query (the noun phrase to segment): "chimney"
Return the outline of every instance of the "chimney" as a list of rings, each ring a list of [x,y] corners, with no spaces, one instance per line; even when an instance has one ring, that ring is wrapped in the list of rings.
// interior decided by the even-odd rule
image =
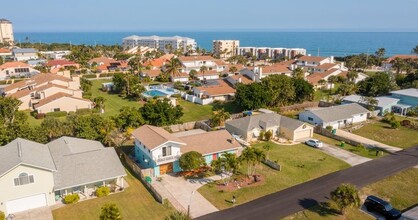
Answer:
[[[18,157],[21,158],[22,157],[22,153],[21,144],[19,140],[17,141],[18,151]]]
[[[242,80],[240,76],[238,79],[239,84],[240,83],[242,83]]]
[[[330,63],[334,63],[334,56],[330,56]]]
[[[293,64],[290,65],[290,70],[294,71],[293,70],[295,69],[295,65]]]

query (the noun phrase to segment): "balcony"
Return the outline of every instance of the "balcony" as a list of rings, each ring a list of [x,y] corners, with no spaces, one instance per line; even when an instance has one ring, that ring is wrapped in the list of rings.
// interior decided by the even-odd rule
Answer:
[[[178,155],[174,155],[163,157],[154,158],[154,161],[158,164],[166,163],[168,162],[172,162],[179,159],[181,155],[180,154]]]

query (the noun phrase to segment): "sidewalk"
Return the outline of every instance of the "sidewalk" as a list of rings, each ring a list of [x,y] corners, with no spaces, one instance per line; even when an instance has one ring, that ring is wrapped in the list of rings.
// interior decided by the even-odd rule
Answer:
[[[403,149],[387,145],[370,139],[354,134],[340,129],[338,129],[336,135],[359,142],[365,145],[372,146],[380,147],[380,148],[384,149],[389,152],[393,153],[398,151],[403,150]]]
[[[168,199],[177,210],[187,213],[188,207],[190,203],[190,215],[194,218],[208,214],[219,210],[203,197],[197,190],[197,189],[206,184],[215,180],[220,179],[219,176],[209,178],[192,180],[187,180],[182,177],[179,177],[172,175],[167,174],[162,176],[162,180],[159,182],[155,180],[152,184],[155,188],[163,197]]]
[[[321,148],[317,148],[320,150],[326,153],[343,161],[344,161],[352,166],[354,166],[367,162],[371,160],[370,158],[366,158],[355,154],[350,152],[331,145],[326,143],[323,143],[323,145]]]

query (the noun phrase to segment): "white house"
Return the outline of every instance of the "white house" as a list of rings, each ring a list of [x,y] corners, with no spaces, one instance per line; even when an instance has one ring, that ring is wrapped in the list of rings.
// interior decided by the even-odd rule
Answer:
[[[188,73],[192,70],[200,71],[200,68],[203,66],[207,67],[208,72],[209,71],[213,70],[217,70],[217,65],[214,58],[210,56],[183,56],[178,58],[182,64],[182,71]]]
[[[0,80],[8,79],[14,77],[30,77],[34,75],[36,75],[40,73],[41,72],[33,68],[29,65],[25,63],[21,62],[7,62],[1,65],[0,66]]]
[[[31,48],[15,48],[12,50],[12,54],[13,56],[15,61],[21,61],[34,60],[38,59],[38,50]]]
[[[324,128],[330,126],[335,129],[341,128],[357,123],[363,122],[367,120],[370,111],[355,102],[350,104],[346,104],[335,106],[322,108],[318,108],[308,109],[303,112],[299,113],[299,120],[312,124],[316,126],[320,126]]]
[[[105,148],[100,142],[68,137],[62,137],[47,144],[42,144],[18,138],[4,146],[0,147],[0,211],[4,212],[6,215],[27,210],[56,204],[65,195],[73,193],[78,193],[81,199],[90,198],[96,188],[103,185],[115,187],[123,187],[123,177],[127,175],[114,149],[112,148]]]

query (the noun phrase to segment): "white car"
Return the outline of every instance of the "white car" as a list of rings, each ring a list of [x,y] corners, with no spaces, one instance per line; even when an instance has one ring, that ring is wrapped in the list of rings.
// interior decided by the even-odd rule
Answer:
[[[314,139],[310,139],[306,141],[305,144],[306,144],[313,147],[317,148],[321,148],[323,144],[321,141]]]

